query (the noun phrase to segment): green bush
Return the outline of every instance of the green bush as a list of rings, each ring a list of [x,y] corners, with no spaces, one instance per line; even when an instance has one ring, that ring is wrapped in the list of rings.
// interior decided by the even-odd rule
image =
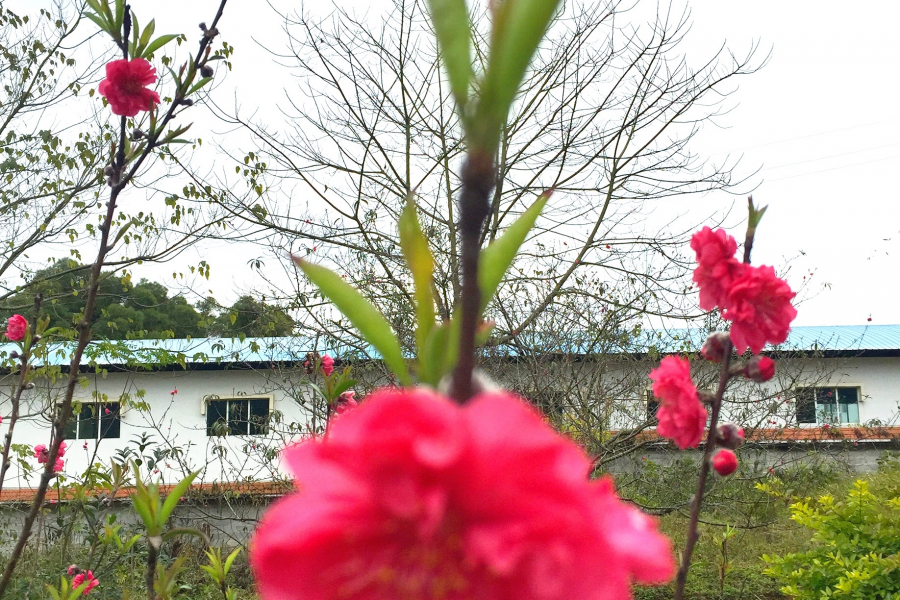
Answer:
[[[769,566],[764,572],[774,577],[782,584],[782,592],[799,600],[847,599],[884,600],[900,600],[900,461],[885,461],[881,471],[870,481],[856,480],[844,500],[837,500],[830,494],[822,495],[816,500],[807,499],[791,504],[792,519],[813,531],[812,547],[806,551],[779,555],[762,555]]]

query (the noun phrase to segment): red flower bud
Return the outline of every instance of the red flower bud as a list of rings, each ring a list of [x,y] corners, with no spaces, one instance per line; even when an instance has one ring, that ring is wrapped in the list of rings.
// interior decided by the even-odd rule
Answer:
[[[738,466],[738,460],[734,452],[728,449],[720,449],[714,456],[712,460],[713,469],[721,476],[728,476],[735,472]]]
[[[775,373],[775,361],[768,357],[762,356],[755,356],[748,361],[744,368],[743,375],[752,381],[759,383],[765,382],[771,380]]]
[[[731,449],[736,449],[742,445],[745,439],[745,435],[743,429],[733,423],[725,423],[718,426],[717,431],[717,441],[720,446]]]
[[[722,332],[715,332],[708,337],[701,350],[701,354],[709,361],[717,363],[721,362],[725,357],[725,350],[726,346],[730,341],[729,334]]]

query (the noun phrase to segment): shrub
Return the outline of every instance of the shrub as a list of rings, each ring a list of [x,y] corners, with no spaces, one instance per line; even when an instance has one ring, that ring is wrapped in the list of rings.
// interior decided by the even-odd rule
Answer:
[[[762,555],[769,566],[764,572],[782,583],[782,592],[799,600],[844,599],[888,600],[900,598],[900,484],[900,462],[883,463],[882,471],[869,482],[860,479],[855,482],[844,500],[837,500],[829,493],[813,501],[807,498],[791,505],[792,519],[813,531],[812,546],[809,550],[777,556]]]

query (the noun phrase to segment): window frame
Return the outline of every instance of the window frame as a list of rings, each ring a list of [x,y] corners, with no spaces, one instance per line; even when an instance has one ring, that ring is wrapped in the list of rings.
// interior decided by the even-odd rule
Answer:
[[[65,436],[65,440],[75,441],[80,440],[88,440],[99,441],[111,439],[121,439],[122,415],[122,405],[119,400],[99,401],[92,399],[90,400],[76,400],[80,406],[80,410],[78,414],[72,413],[72,419],[66,429],[70,426],[74,426],[74,437]],[[115,414],[114,420],[118,422],[117,435],[113,436],[109,435],[102,435],[104,414],[99,412],[100,407],[106,408],[113,405],[115,406],[114,414]],[[86,410],[91,410],[91,406],[97,406],[97,412],[90,419],[96,421],[96,433],[92,436],[81,436],[82,420],[82,416]],[[70,432],[66,430],[66,435]]]
[[[250,426],[249,413],[251,400],[267,400],[267,419],[274,413],[274,394],[252,394],[248,393],[225,396],[213,394],[206,395],[201,398],[201,404],[200,411],[202,416],[206,417],[204,427],[207,437],[229,437],[233,436],[254,437],[264,436],[268,434],[268,426],[265,432],[259,433],[250,433]],[[248,425],[247,433],[231,433],[229,424],[229,431],[223,436],[211,433],[207,415],[210,402],[247,402],[248,417],[247,421]],[[229,417],[226,413],[226,425]]]
[[[863,421],[860,408],[864,401],[863,385],[851,383],[832,384],[797,387],[793,389],[794,413],[797,427],[819,427],[826,425],[839,427],[846,426],[861,425]],[[840,411],[837,407],[841,404],[839,400],[840,390],[856,389],[856,403],[847,403],[846,405],[855,404],[857,408],[856,421],[849,420],[849,410],[848,413],[848,422],[840,421]],[[812,390],[815,422],[800,421],[799,410],[800,394],[807,390]],[[820,390],[834,391],[834,403],[822,403],[818,402]],[[836,415],[837,419],[830,418],[822,419],[824,413],[819,409],[820,405],[834,406],[835,410],[831,417]]]

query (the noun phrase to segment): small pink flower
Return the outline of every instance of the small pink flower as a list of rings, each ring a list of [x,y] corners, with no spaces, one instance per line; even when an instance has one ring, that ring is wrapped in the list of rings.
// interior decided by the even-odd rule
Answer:
[[[322,371],[325,376],[330,376],[334,369],[334,359],[328,355],[324,355],[321,359],[321,367]]]
[[[111,414],[111,412],[109,408],[104,408],[104,414]]]
[[[73,578],[71,587],[76,588],[87,582],[87,586],[84,590],[83,595],[88,595],[91,590],[99,585],[99,580],[94,577],[92,571],[88,570],[77,574]]]
[[[177,387],[170,392],[171,397],[172,396],[175,396],[178,392]]]
[[[399,390],[382,390],[368,397],[366,402],[335,421],[327,440],[313,439],[285,449],[284,459],[297,481],[297,491],[276,502],[265,515],[250,545],[250,559],[261,600],[347,600],[416,599],[623,600],[630,597],[631,583],[661,583],[673,576],[674,564],[670,542],[657,531],[654,520],[619,500],[609,479],[590,481],[591,461],[575,443],[553,431],[535,410],[507,393],[484,393],[462,407],[426,389]]]
[[[662,436],[671,439],[682,449],[699,446],[706,424],[707,412],[700,401],[696,388],[691,379],[689,361],[678,357],[670,356],[663,359],[658,367],[648,375],[653,381],[652,392],[661,402],[657,415],[658,420],[657,433]]]
[[[53,467],[54,472],[62,472],[64,468],[64,460],[61,458],[57,458],[55,462],[54,463],[54,469]]]
[[[83,445],[83,449],[86,450],[88,450],[88,443],[86,440]]]
[[[728,476],[735,472],[738,466],[738,460],[735,453],[731,450],[727,449],[720,449],[712,458],[713,469],[721,476]]]
[[[745,439],[745,435],[744,430],[733,423],[723,423],[718,426],[717,431],[717,443],[721,446],[734,450],[741,446]]]
[[[34,457],[38,459],[39,464],[44,464],[48,462],[49,458],[49,453],[48,449],[46,445],[41,444],[34,447]]]
[[[113,114],[132,118],[142,111],[149,111],[155,105],[160,104],[160,98],[157,92],[146,88],[157,81],[156,71],[146,59],[136,58],[131,60],[123,59],[112,61],[106,65],[106,78],[99,84],[98,92],[106,98]]]
[[[15,314],[8,319],[5,334],[8,339],[12,341],[20,341],[23,339],[28,326],[27,320],[22,316],[18,314]]]
[[[780,344],[786,340],[790,329],[790,324],[798,313],[791,303],[795,295],[786,282],[777,277],[773,268],[768,266],[754,267],[747,266],[742,275],[733,281],[728,291],[727,303],[721,316],[733,323],[730,332],[731,338],[738,353],[742,353],[749,347],[753,354],[758,354],[767,343]]]
[[[745,266],[734,257],[737,247],[736,241],[722,229],[712,230],[708,227],[704,228],[692,236],[691,247],[695,252],[698,265],[693,274],[693,281],[697,283],[700,290],[699,297],[699,306],[705,310],[711,310],[717,307],[724,307],[726,302],[727,294],[734,279],[738,277]]]
[[[76,564],[73,564],[69,566],[67,570],[67,574],[70,576],[78,574],[81,571]]]
[[[62,442],[61,442],[59,447],[58,454],[59,457],[64,457],[67,449],[68,448],[68,444],[64,441]]]

